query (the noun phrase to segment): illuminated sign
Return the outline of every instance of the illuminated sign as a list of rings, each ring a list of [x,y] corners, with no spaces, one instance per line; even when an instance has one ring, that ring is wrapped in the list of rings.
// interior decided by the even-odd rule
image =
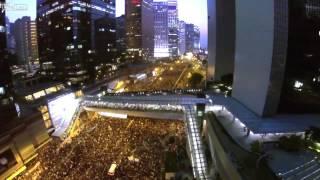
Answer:
[[[76,98],[74,93],[70,93],[59,97],[53,100],[48,103],[49,111],[52,121],[53,125],[56,129],[53,135],[56,136],[60,137],[68,128],[75,113],[78,106],[79,102]]]

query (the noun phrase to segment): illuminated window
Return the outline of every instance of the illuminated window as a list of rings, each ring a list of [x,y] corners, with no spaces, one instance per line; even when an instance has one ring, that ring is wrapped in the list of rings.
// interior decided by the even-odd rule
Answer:
[[[77,98],[80,97],[84,96],[83,95],[83,94],[82,90],[80,90],[76,92],[75,95]]]
[[[1,102],[2,105],[6,105],[10,104],[10,99],[8,98],[4,98],[6,99],[2,99]]]
[[[25,96],[25,100],[29,101],[33,101],[34,100],[32,95],[27,95],[29,96]]]
[[[72,8],[74,9],[72,10],[77,11],[81,11],[81,8],[76,6]]]
[[[59,2],[55,2],[51,5],[54,6],[60,5],[59,4]]]
[[[22,116],[21,115],[21,113],[20,106],[16,103],[15,103],[15,107],[18,117]]]
[[[40,91],[36,93],[33,94],[34,98],[37,99],[38,99],[46,95],[45,92],[46,91],[41,90],[43,91]]]
[[[47,106],[40,106],[39,109],[39,111],[43,114],[47,112],[48,112],[48,110]]]
[[[59,84],[61,85],[57,85],[57,89],[58,91],[66,88],[64,86],[63,84]]]
[[[47,113],[49,112],[45,113],[41,116],[43,116],[43,120],[47,120],[50,119],[49,113]]]
[[[298,89],[298,88],[302,88],[304,84],[303,83],[299,81],[295,81],[294,86],[294,87]]]
[[[66,48],[67,50],[74,49],[74,45],[68,45]]]
[[[45,90],[46,94],[49,94],[57,92],[57,88],[56,87],[53,87],[49,88]]]
[[[4,87],[0,87],[0,95],[4,95],[5,93]]]
[[[0,174],[4,173],[5,172],[17,164],[17,162],[14,155],[13,151],[11,149],[7,149],[5,150],[0,150],[3,152],[0,152],[0,161],[2,162],[0,168],[1,166],[0,170]]]
[[[0,32],[2,33],[6,32],[6,30],[4,26],[0,26]]]
[[[44,120],[45,126],[46,128],[50,128],[52,125],[52,123],[50,119],[46,120]]]

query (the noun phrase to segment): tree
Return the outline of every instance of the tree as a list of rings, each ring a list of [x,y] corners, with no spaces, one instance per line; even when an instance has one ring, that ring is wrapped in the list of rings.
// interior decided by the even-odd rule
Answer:
[[[304,146],[304,142],[301,137],[296,135],[293,135],[289,137],[284,136],[279,139],[279,147],[287,151],[291,152],[298,151]]]
[[[202,82],[203,78],[204,78],[202,74],[198,73],[193,73],[190,79],[189,78],[189,82],[192,88],[194,88],[198,87],[201,82]]]
[[[309,127],[311,128],[307,130],[306,133],[306,138],[308,138],[313,141],[319,142],[320,140],[320,128],[316,127]]]
[[[255,142],[251,143],[250,148],[251,148],[251,152],[258,154],[261,154],[262,150],[262,144],[258,141],[253,141]]]
[[[233,83],[233,74],[231,73],[232,74],[227,74],[222,76],[221,79],[221,83],[228,85],[232,85]]]

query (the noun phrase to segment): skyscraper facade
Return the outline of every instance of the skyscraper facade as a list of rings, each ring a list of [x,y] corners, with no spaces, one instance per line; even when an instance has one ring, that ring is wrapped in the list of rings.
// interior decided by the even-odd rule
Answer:
[[[185,53],[186,53],[186,23],[183,21],[179,21],[179,45],[178,43],[179,47],[179,55],[181,55]]]
[[[96,36],[99,31],[95,30],[96,26],[96,22],[102,18],[110,19],[115,21],[115,0],[81,0],[77,1],[69,0],[57,1],[59,0],[39,0],[37,6],[37,15],[39,48],[40,60],[43,71],[42,70],[43,75],[68,82],[68,84],[76,86],[81,86],[90,79],[95,78],[94,69],[98,63],[96,60],[97,53],[96,46]],[[113,44],[116,42],[105,42],[104,52],[108,57],[111,52],[107,50],[113,48]],[[116,28],[104,29],[106,31],[114,31]],[[106,58],[106,62],[111,58]]]
[[[13,101],[12,94],[12,84],[11,73],[9,65],[7,52],[6,47],[6,25],[5,10],[0,7],[0,113],[0,122],[1,126],[9,120],[17,115]],[[1,5],[2,4],[6,3],[5,2],[4,0],[0,0]]]
[[[31,21],[31,18],[27,16],[21,17],[23,18],[17,19],[14,23],[14,34],[16,45],[16,51],[18,59],[18,63],[24,65],[38,64],[38,50],[37,31],[37,27],[35,21]]]
[[[234,68],[235,46],[235,24],[236,26],[235,17],[235,0],[208,0],[208,53],[208,65],[207,78],[208,80],[219,81],[222,77],[226,75],[233,74]]]
[[[8,17],[6,17],[6,30],[7,40],[6,38],[7,42],[7,49],[10,53],[15,54],[16,52],[16,45],[14,35],[14,23],[12,23],[10,22]]]
[[[118,54],[121,54],[125,52],[126,50],[126,28],[125,30],[126,26],[125,15],[123,15],[121,16],[116,18],[116,40],[118,52]]]
[[[171,57],[175,57],[178,56],[179,48],[178,49],[179,43],[179,26],[178,13],[177,0],[168,0],[168,33],[169,39],[168,37],[169,49],[169,54]]]
[[[37,26],[36,21],[31,21],[30,24],[30,44],[31,48],[30,46],[31,54],[31,63],[34,64],[39,64],[39,58],[38,43]]]
[[[200,28],[193,24],[187,24],[185,25],[186,29],[185,31],[186,37],[186,52],[191,52],[198,53],[200,49]]]
[[[98,64],[109,63],[116,63],[117,48],[116,45],[116,22],[114,18],[108,18],[102,17],[102,18],[95,20],[95,37],[94,35],[95,41],[95,47],[96,51],[97,61]]]
[[[320,112],[320,51],[319,53],[320,45],[320,2],[315,0],[300,1],[298,0],[289,0],[289,7],[288,16],[289,21],[288,32],[288,48],[285,69],[285,73],[282,91],[280,101],[279,111],[285,113],[315,113]]]
[[[240,2],[236,1],[218,1],[208,1],[209,5],[209,66],[208,70],[209,78],[217,79],[214,76],[220,76],[224,73],[234,72],[232,96],[259,116],[273,116],[279,114],[311,114],[320,112],[320,65],[319,61],[320,35],[320,2],[316,0],[283,0],[261,1],[259,2],[252,0]],[[225,65],[222,61],[229,62]],[[255,9],[259,6],[264,8]]]
[[[154,53],[154,21],[153,0],[126,0],[125,3],[126,28],[126,37],[127,51],[134,60],[152,60]]]
[[[168,3],[169,2],[161,0],[163,1],[155,1],[153,2],[154,12],[154,57],[157,58],[165,57],[169,57],[169,36],[168,31],[169,33],[168,24]]]

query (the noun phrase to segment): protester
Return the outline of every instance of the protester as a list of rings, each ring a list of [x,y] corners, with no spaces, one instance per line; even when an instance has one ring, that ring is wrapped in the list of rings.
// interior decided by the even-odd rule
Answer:
[[[154,120],[142,118],[129,118],[125,120],[106,118],[99,116],[97,118],[87,119],[83,116],[80,116],[85,123],[79,134],[66,143],[56,140],[51,141],[48,145],[39,150],[37,159],[38,165],[31,169],[17,179],[34,179],[73,179],[77,180],[88,179],[133,179],[137,180],[142,179],[161,179],[164,166],[165,150],[176,151],[176,147],[185,143],[186,139],[184,123],[182,121],[164,120]],[[112,163],[116,162],[117,166],[114,176],[108,175],[108,171]],[[174,141],[168,140],[174,138]]]

